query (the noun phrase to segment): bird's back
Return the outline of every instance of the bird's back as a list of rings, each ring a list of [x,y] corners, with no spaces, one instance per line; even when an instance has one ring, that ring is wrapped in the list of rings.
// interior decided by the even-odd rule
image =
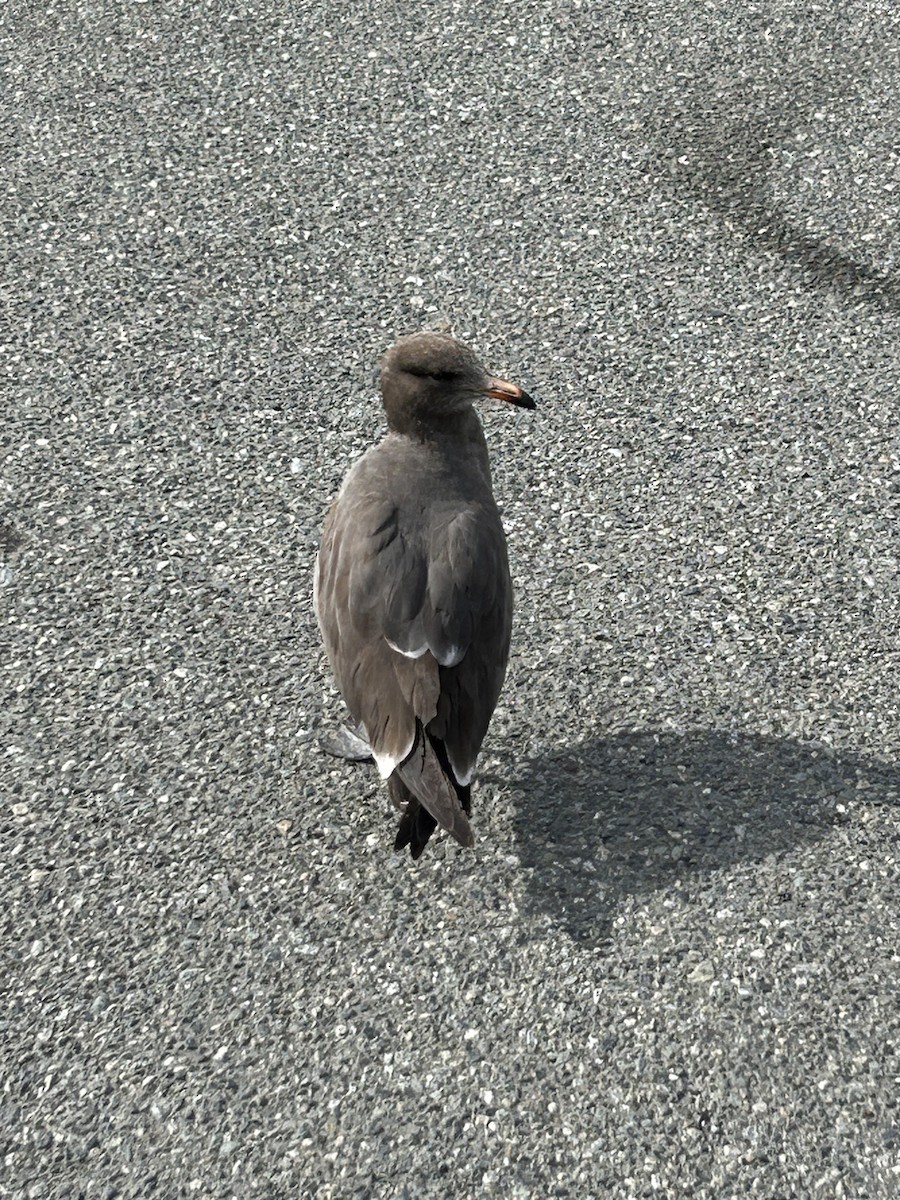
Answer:
[[[363,724],[377,754],[380,740],[387,755],[400,754],[413,737],[416,718],[444,743],[457,778],[468,782],[505,675],[511,630],[512,595],[504,533],[491,489],[483,435],[462,461],[456,447],[431,446],[425,451],[405,438],[389,435],[353,466],[326,520],[317,568],[317,614],[338,685],[355,719]]]

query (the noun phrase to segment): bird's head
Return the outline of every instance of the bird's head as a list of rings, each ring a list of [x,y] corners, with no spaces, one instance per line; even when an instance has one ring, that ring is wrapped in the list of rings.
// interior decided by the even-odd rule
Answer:
[[[536,408],[533,399],[517,385],[490,375],[470,348],[449,335],[430,332],[423,332],[400,338],[381,359],[380,386],[389,426],[396,431],[405,432],[413,427],[438,427],[452,421],[455,416],[468,410],[475,401],[488,395],[527,409]]]

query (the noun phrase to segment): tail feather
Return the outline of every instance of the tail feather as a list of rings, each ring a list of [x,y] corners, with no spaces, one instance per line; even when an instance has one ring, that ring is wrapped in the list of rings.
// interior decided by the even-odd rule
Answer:
[[[413,858],[418,858],[435,827],[439,825],[452,835],[462,846],[474,846],[474,837],[467,814],[470,810],[470,789],[457,784],[447,761],[443,743],[431,740],[419,724],[416,740],[410,754],[396,769],[390,780],[392,797],[398,805],[406,798],[406,809],[398,831],[395,849],[399,850],[409,844]],[[406,797],[400,794],[401,787]]]
[[[428,811],[422,807],[414,796],[410,796],[406,810],[399,824],[394,846],[395,852],[400,852],[409,844],[413,861],[420,857],[431,835],[437,827],[437,823]]]

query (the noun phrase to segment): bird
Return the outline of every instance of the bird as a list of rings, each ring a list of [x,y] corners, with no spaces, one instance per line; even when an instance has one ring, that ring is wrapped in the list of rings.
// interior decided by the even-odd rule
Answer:
[[[351,467],[325,518],[315,569],[314,605],[326,653],[339,689],[359,731],[346,757],[359,758],[367,746],[401,816],[393,849],[418,859],[438,825],[464,847],[474,846],[470,795],[477,757],[503,685],[510,650],[513,598],[505,534],[493,492],[486,439],[473,403],[488,396],[533,411],[535,400],[516,384],[489,374],[472,349],[448,334],[428,331],[402,336],[381,358],[379,384],[387,421],[387,434]]]

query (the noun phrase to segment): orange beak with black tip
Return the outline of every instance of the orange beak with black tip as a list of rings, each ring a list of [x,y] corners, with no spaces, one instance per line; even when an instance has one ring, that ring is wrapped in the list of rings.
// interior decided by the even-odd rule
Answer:
[[[524,409],[532,410],[536,408],[534,400],[519,386],[497,377],[489,377],[484,393],[491,397],[508,402]]]

